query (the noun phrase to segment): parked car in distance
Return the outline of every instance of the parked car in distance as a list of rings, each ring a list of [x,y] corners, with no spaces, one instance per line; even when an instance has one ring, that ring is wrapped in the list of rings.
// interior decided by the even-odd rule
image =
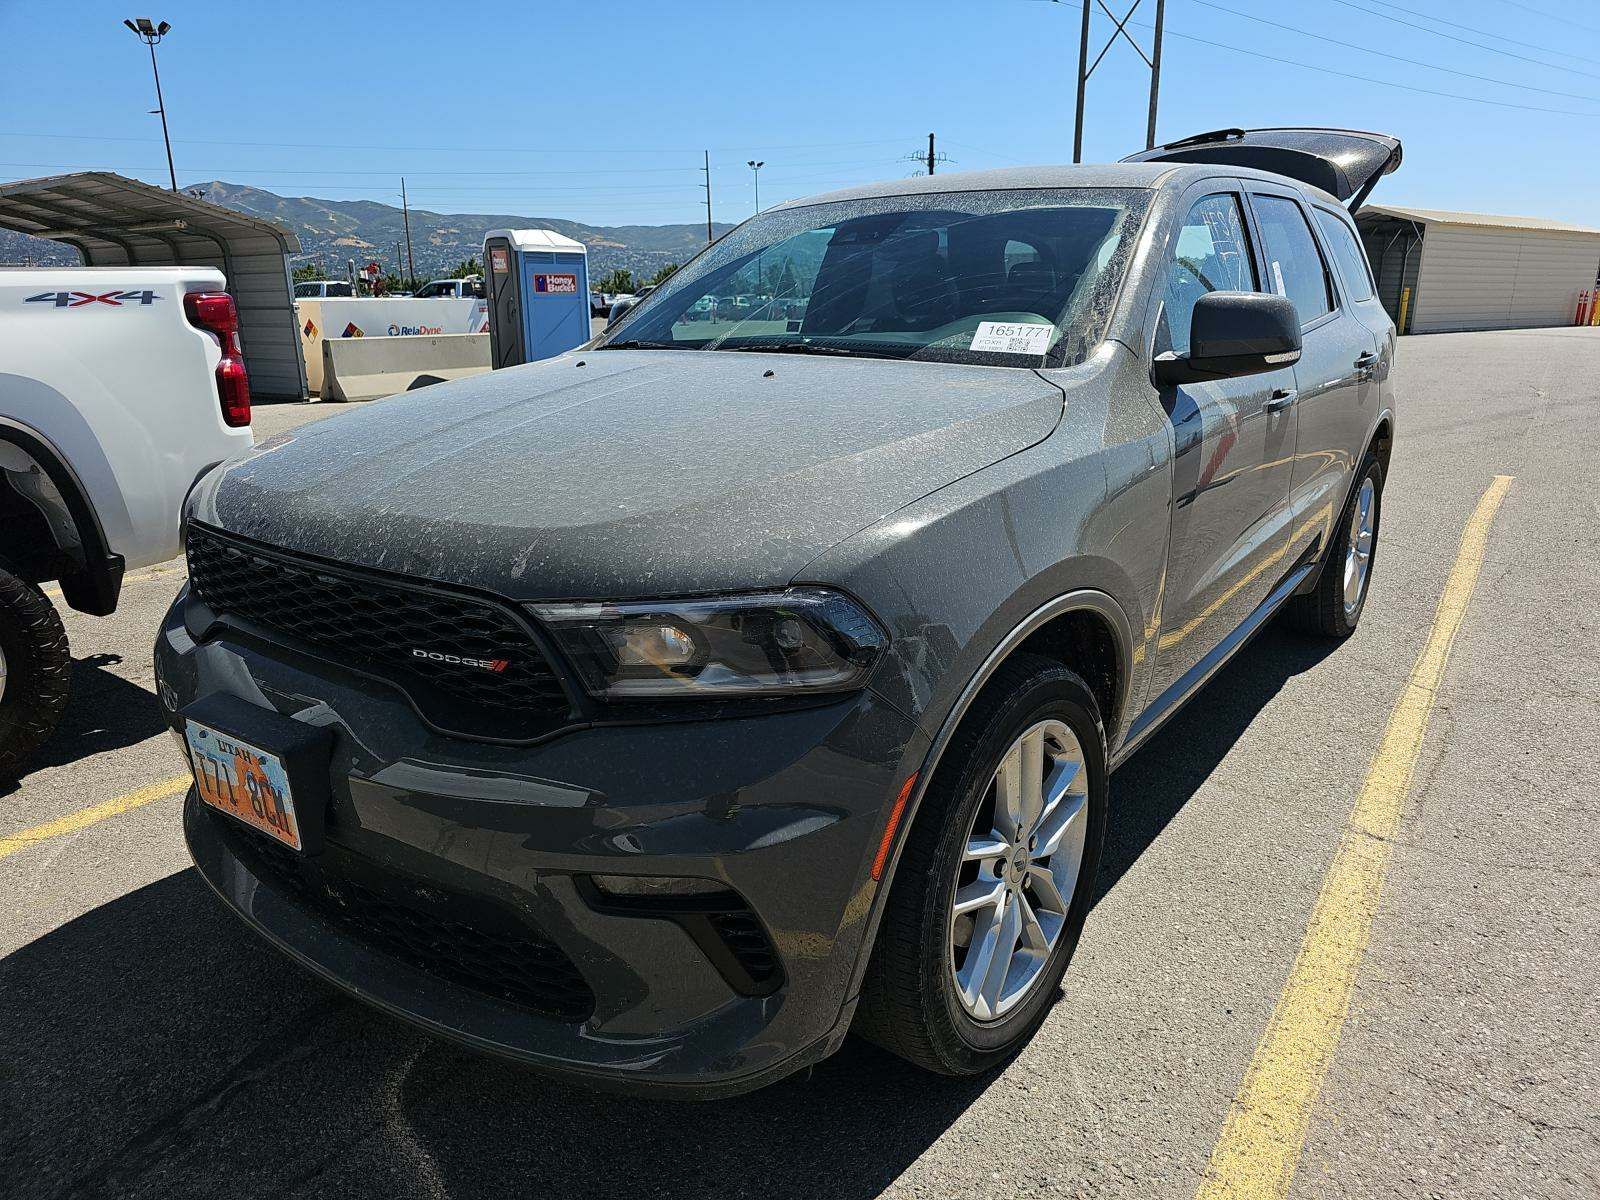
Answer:
[[[431,281],[414,291],[414,298],[432,298],[455,299],[484,298],[485,293],[481,276],[471,276],[459,279],[448,279]]]
[[[220,272],[206,267],[0,269],[0,552],[0,780],[12,780],[56,727],[68,699],[72,666],[64,624],[41,586],[56,580],[64,605],[99,617],[115,612],[124,572],[176,557],[182,501],[199,473],[251,447],[249,388],[237,340],[237,316]]]
[[[728,232],[584,350],[419,392],[302,429],[292,444],[220,467],[198,484],[187,508],[188,576],[155,646],[162,700],[198,771],[182,820],[199,874],[258,931],[317,974],[425,1029],[596,1085],[672,1094],[723,1095],[772,1082],[833,1052],[852,1029],[932,1072],[970,1076],[1004,1063],[1045,1020],[1088,913],[1107,823],[1108,777],[1276,613],[1316,636],[1347,637],[1367,603],[1396,414],[1390,371],[1395,340],[1346,209],[1401,157],[1395,138],[1330,130],[1225,130],[1105,166],[1031,167],[895,181],[782,204]],[[766,297],[775,271],[803,316],[745,324],[692,320],[710,297]]]
[[[295,299],[350,298],[355,297],[355,291],[350,282],[341,280],[314,280],[295,283],[293,289],[293,295]]]
[[[613,298],[607,312],[608,327],[617,323],[636,305],[638,298],[636,294],[619,294]]]

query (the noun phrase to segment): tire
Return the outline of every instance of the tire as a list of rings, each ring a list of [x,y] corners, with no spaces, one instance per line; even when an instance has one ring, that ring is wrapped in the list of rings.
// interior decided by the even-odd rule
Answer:
[[[37,587],[0,569],[0,650],[4,656],[3,690],[0,694],[0,780],[15,780],[27,760],[55,731],[70,692],[71,662],[65,629],[54,607]]]
[[[1092,691],[1078,675],[1052,659],[1019,652],[1001,667],[955,733],[910,829],[880,927],[853,1030],[918,1067],[944,1075],[972,1077],[1002,1065],[1026,1043],[1047,1016],[1080,935],[1090,902],[1106,826],[1107,774],[1103,726]],[[1056,888],[1065,919],[1057,921],[1030,882],[1015,894],[1029,900],[1040,924],[1056,931],[1048,953],[1027,953],[1033,982],[1019,988],[1010,1010],[981,1019],[962,996],[955,974],[972,963],[980,939],[974,930],[965,949],[959,946],[963,921],[995,920],[1004,909],[984,909],[978,917],[953,917],[953,898],[980,887],[971,873],[990,869],[990,863],[963,863],[976,822],[1001,829],[1002,815],[994,810],[996,773],[1023,733],[1041,728],[1070,730],[1080,752],[1082,773],[1072,788],[1084,794],[1072,799],[1080,826],[1069,834],[1083,850],[1070,896]],[[1039,775],[1049,784],[1052,760],[1045,758]],[[1056,855],[1074,853],[1065,837]]]
[[[1292,627],[1303,633],[1337,639],[1347,638],[1355,631],[1368,596],[1376,559],[1384,477],[1383,466],[1370,451],[1362,461],[1315,588],[1309,593],[1293,597],[1285,607],[1285,616]],[[1347,561],[1358,525],[1367,530],[1365,567],[1353,605],[1348,602],[1346,587],[1348,575]],[[1361,512],[1364,490],[1370,481],[1372,490],[1367,515]]]

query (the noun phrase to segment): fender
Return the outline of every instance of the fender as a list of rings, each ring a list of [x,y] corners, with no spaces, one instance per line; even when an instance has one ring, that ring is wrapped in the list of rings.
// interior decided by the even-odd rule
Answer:
[[[84,554],[84,564],[80,570],[63,576],[61,583],[63,598],[74,609],[98,616],[108,615],[116,610],[124,568],[123,556],[111,552],[103,527],[82,483],[65,458],[41,433],[11,418],[0,416],[0,439],[19,448],[37,463],[63,497],[75,525]]]
[[[918,815],[924,795],[933,778],[943,754],[961,722],[982,689],[1007,658],[1028,636],[1056,617],[1075,611],[1091,611],[1105,618],[1112,627],[1118,658],[1119,677],[1129,680],[1132,661],[1132,627],[1121,605],[1110,594],[1094,588],[1079,588],[1059,596],[1034,610],[993,647],[946,715],[921,762],[915,787],[897,828],[891,855],[872,902],[868,922],[851,978],[847,1007],[855,1004],[873,950],[884,906],[892,887],[906,839],[905,834]],[[1108,747],[1108,763],[1113,748]]]

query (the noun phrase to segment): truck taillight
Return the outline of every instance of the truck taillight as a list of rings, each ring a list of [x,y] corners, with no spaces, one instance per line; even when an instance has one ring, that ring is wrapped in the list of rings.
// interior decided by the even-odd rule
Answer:
[[[233,427],[247,427],[251,420],[251,405],[247,371],[242,358],[237,336],[239,327],[237,312],[232,297],[225,292],[192,292],[184,296],[184,308],[190,323],[215,335],[221,344],[222,356],[215,372],[224,424]]]

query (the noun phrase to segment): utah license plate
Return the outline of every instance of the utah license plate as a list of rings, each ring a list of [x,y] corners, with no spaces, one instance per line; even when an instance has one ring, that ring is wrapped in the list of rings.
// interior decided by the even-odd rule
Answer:
[[[229,814],[297,851],[303,848],[286,770],[277,756],[190,719],[186,723],[186,740],[199,796],[206,804]]]

